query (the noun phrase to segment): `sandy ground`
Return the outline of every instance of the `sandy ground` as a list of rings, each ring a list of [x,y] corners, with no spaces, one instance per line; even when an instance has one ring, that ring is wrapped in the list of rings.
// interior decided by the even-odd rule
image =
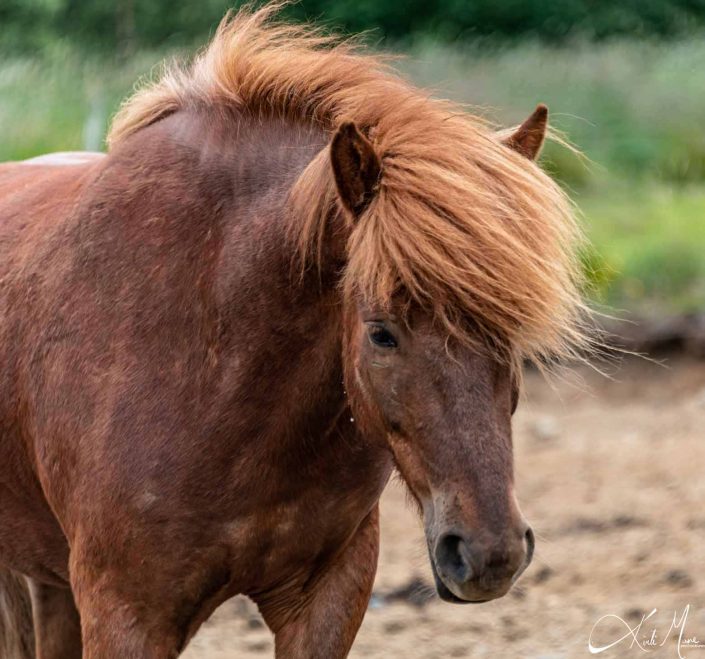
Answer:
[[[589,656],[588,639],[599,618],[611,614],[618,617],[599,622],[592,633],[595,645],[606,645],[626,634],[654,609],[658,609],[636,632],[641,647],[630,646],[631,636],[598,656],[609,657],[659,657],[678,657],[677,629],[668,634],[675,611],[680,619],[689,604],[680,656],[705,659],[705,647],[689,647],[686,642],[694,637],[705,642],[705,361],[673,360],[661,366],[642,361],[628,361],[608,380],[586,369],[551,387],[533,372],[527,375],[526,396],[515,419],[515,437],[518,493],[522,508],[537,533],[536,559],[511,593],[503,599],[482,605],[457,606],[443,603],[431,595],[431,579],[421,527],[399,483],[391,483],[382,500],[382,545],[375,594],[350,656],[358,659],[403,656],[407,658],[493,657],[558,659]],[[250,601],[240,597],[223,605],[201,629],[184,655],[189,659],[258,658],[272,656],[272,638]],[[644,644],[653,635],[656,645]]]

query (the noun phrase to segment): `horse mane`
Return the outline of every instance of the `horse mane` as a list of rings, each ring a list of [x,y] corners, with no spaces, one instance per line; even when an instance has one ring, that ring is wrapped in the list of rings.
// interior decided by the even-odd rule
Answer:
[[[110,147],[168,114],[190,107],[240,109],[243,113],[286,117],[295,122],[311,122],[332,133],[343,120],[352,120],[367,133],[383,164],[378,194],[351,227],[342,282],[345,294],[386,306],[401,290],[413,301],[432,311],[452,335],[477,343],[478,331],[484,345],[513,363],[527,358],[541,365],[556,358],[574,357],[591,342],[584,329],[587,310],[581,298],[581,271],[577,253],[582,238],[568,197],[538,166],[502,144],[491,126],[449,101],[434,99],[393,72],[381,56],[366,52],[354,42],[336,39],[308,26],[283,24],[275,18],[283,3],[274,3],[257,10],[247,7],[225,17],[207,48],[189,66],[169,65],[159,80],[136,92],[117,113],[107,139]],[[325,226],[332,212],[340,211],[326,148],[306,168],[291,191],[292,223],[290,229],[303,263],[312,263],[321,252]]]

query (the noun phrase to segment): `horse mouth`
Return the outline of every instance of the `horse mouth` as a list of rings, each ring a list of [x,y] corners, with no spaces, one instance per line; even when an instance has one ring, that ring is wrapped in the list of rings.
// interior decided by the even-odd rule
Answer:
[[[485,599],[471,600],[463,599],[454,594],[445,584],[438,573],[438,572],[433,560],[430,560],[436,589],[438,595],[441,600],[449,603],[466,605],[467,604],[481,604],[490,601],[490,599]]]

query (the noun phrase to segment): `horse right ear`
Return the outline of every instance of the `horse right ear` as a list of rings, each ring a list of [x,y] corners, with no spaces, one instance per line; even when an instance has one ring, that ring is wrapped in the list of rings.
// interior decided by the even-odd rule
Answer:
[[[381,168],[381,162],[370,141],[364,136],[354,122],[344,122],[340,126],[333,137],[330,148],[330,157],[339,196],[344,207],[355,216],[359,216],[364,210],[377,192]]]
[[[532,161],[536,160],[540,152],[544,142],[547,130],[548,120],[548,108],[543,104],[539,104],[534,111],[518,128],[500,132],[499,136],[504,144],[522,155]]]

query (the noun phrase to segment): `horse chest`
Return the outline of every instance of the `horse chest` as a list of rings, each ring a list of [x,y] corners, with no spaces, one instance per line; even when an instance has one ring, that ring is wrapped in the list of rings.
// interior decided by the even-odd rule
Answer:
[[[377,502],[386,481],[387,467],[382,464],[379,473],[374,473],[368,482],[343,487],[339,484],[320,482],[314,487],[308,487],[297,493],[297,497],[278,503],[272,503],[262,507],[259,512],[238,516],[226,525],[224,535],[230,547],[237,590],[241,592],[266,589],[284,581],[300,579],[304,581],[323,564],[342,549]]]

